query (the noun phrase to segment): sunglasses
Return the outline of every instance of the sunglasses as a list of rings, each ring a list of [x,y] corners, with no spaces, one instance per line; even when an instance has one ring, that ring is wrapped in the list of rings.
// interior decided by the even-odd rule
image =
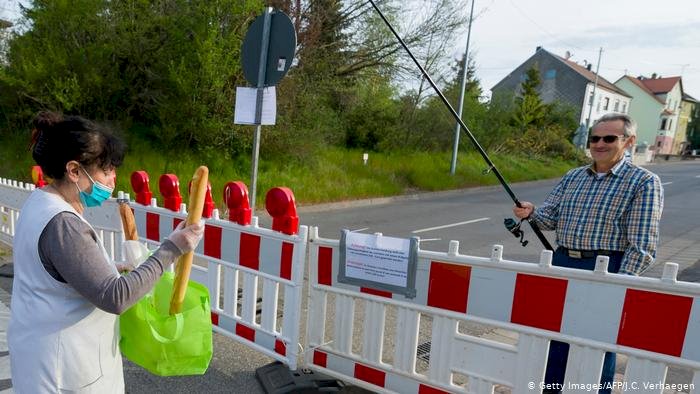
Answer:
[[[624,139],[628,137],[625,136],[615,135],[607,135],[603,136],[590,136],[588,140],[592,143],[597,143],[602,139],[605,143],[609,144],[614,142],[618,140],[618,138]]]

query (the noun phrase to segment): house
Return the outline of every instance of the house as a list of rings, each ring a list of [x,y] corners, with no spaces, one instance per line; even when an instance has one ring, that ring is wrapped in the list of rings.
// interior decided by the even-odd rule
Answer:
[[[630,93],[634,99],[634,104],[629,113],[638,123],[637,141],[638,145],[647,145],[658,154],[678,154],[679,144],[674,150],[674,137],[679,127],[679,117],[683,93],[681,77],[672,77],[662,78],[653,73],[649,78],[644,76],[634,77],[625,75],[615,82],[616,86]]]
[[[686,153],[690,148],[688,135],[688,127],[693,118],[696,114],[698,107],[698,101],[693,97],[685,93],[683,93],[681,101],[678,126],[673,142],[673,151],[682,154]]]
[[[589,125],[605,114],[613,112],[626,113],[630,110],[632,97],[621,88],[616,86],[601,76],[596,76],[589,62],[585,67],[572,61],[549,52],[541,47],[537,47],[536,52],[528,59],[509,74],[492,88],[492,97],[503,94],[519,94],[521,83],[525,81],[527,70],[534,66],[538,68],[542,81],[539,90],[540,97],[544,103],[550,103],[556,101],[569,104],[576,109],[576,115],[580,125]],[[592,96],[595,86],[595,97]]]

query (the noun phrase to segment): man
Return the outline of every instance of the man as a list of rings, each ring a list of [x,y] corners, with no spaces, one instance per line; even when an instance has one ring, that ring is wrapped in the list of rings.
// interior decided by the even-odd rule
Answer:
[[[543,230],[555,230],[558,247],[553,256],[553,265],[572,268],[594,270],[597,255],[609,256],[608,272],[639,276],[654,261],[659,234],[659,225],[663,204],[663,191],[658,176],[624,159],[625,151],[636,143],[636,124],[628,115],[613,113],[604,116],[594,123],[589,140],[593,164],[570,170],[549,195],[542,206],[535,208],[531,202],[521,202],[522,207],[513,207],[514,214],[521,219],[532,216],[536,224]],[[561,342],[551,341],[544,383],[563,383],[569,345]],[[615,353],[606,353],[601,380],[604,384],[613,381],[615,369]]]

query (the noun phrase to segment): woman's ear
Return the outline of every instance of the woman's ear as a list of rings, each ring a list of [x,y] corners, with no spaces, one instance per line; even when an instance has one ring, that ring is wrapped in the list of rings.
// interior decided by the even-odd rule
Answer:
[[[66,163],[66,179],[70,181],[71,183],[75,183],[79,181],[80,175],[80,165],[77,161],[73,160]]]

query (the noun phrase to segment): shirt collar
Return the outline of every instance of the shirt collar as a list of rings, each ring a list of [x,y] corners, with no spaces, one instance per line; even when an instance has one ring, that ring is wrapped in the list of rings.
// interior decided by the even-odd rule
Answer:
[[[629,160],[624,157],[614,165],[608,172],[616,176],[620,176],[628,168],[630,164]],[[593,163],[587,167],[588,172],[591,176],[597,174],[597,173],[594,167],[594,163]]]

